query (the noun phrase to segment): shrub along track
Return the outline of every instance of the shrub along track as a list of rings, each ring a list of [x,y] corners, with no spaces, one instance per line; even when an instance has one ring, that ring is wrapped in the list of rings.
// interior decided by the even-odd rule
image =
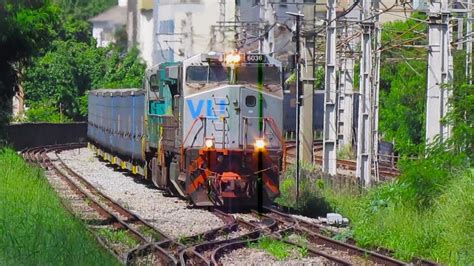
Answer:
[[[81,145],[72,144],[41,147],[24,150],[22,155],[28,162],[37,164],[48,170],[61,181],[68,190],[66,194],[75,193],[81,202],[81,209],[93,209],[95,219],[84,220],[96,235],[100,243],[110,250],[115,256],[128,265],[143,264],[177,264],[186,265],[191,264],[218,265],[221,258],[230,252],[256,242],[265,237],[280,241],[296,248],[305,248],[308,257],[318,257],[332,265],[349,265],[362,263],[367,264],[405,265],[405,263],[377,253],[359,248],[352,245],[334,240],[324,235],[318,226],[266,207],[264,214],[250,213],[255,219],[249,221],[223,212],[217,209],[210,210],[225,222],[225,226],[192,236],[174,240],[136,214],[128,210],[106,195],[102,193],[86,180],[67,166],[58,156],[52,158],[51,154],[56,154],[64,150],[82,147]],[[135,241],[135,246],[126,248],[117,248],[106,235],[99,233],[105,228],[111,232],[122,232]],[[301,235],[307,242],[292,240],[291,235]],[[77,210],[70,207],[71,203],[64,201],[64,205],[77,214]]]

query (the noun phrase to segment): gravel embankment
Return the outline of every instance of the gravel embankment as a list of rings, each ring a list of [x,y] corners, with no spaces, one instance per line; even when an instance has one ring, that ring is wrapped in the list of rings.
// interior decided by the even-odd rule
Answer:
[[[297,258],[293,257],[283,260],[278,260],[270,254],[265,251],[253,248],[243,248],[234,250],[227,254],[222,257],[219,262],[224,265],[278,265],[331,265],[330,261],[322,257],[311,257]]]
[[[187,208],[187,202],[176,197],[166,197],[158,190],[154,188],[149,184],[145,184],[135,179],[126,173],[115,170],[111,167],[106,166],[106,163],[99,161],[89,149],[85,148],[65,151],[59,154],[62,160],[72,169],[81,175],[94,185],[102,192],[120,203],[125,207],[135,212],[143,218],[159,228],[165,233],[172,237],[177,238],[190,236],[223,226],[224,224],[218,217],[208,211],[197,209]]]

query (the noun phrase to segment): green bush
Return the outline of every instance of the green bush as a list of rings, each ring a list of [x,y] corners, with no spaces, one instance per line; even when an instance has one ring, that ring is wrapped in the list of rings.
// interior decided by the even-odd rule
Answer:
[[[109,253],[101,248],[90,233],[86,229],[82,223],[77,220],[64,210],[55,192],[49,185],[40,169],[30,167],[13,151],[5,149],[0,151],[0,168],[2,172],[0,176],[0,265],[115,265],[119,264]]]
[[[323,194],[334,209],[350,219],[353,231],[353,236],[360,245],[370,247],[382,246],[394,250],[397,257],[408,261],[414,256],[420,256],[444,263],[459,265],[472,265],[474,261],[474,234],[472,230],[474,226],[474,176],[472,170],[455,177],[444,185],[444,189],[437,196],[432,198],[428,207],[425,202],[421,207],[416,199],[411,200],[405,196],[413,193],[406,183],[401,181],[396,181],[379,186],[365,193],[359,195],[345,192],[336,192],[330,189],[326,189]]]

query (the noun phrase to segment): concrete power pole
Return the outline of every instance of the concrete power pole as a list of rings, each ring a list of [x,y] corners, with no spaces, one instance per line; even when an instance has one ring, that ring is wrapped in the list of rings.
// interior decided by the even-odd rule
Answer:
[[[263,6],[262,5],[260,12],[261,10],[260,16],[264,16],[262,21],[266,23],[264,24],[267,26],[262,30],[267,30],[266,27],[270,27],[271,27],[275,24],[276,20],[276,18],[273,6],[269,0],[265,0]],[[270,29],[262,43],[262,52],[266,54],[271,54],[273,53],[275,48],[274,29]]]
[[[224,22],[226,19],[226,0],[219,0],[219,24],[218,22],[219,28],[219,32],[220,38],[219,42],[220,46],[219,48],[223,51],[225,50],[225,31]]]
[[[457,50],[463,50],[463,43],[464,45],[463,36],[463,27],[464,29],[463,20],[464,20],[461,13],[460,17],[457,18],[457,41],[456,39],[457,45]]]
[[[380,80],[380,67],[381,51],[380,53],[381,45],[381,29],[379,19],[379,0],[373,1],[374,9],[376,13],[374,17],[374,36],[375,42],[374,61],[372,70],[373,72],[372,76],[373,80],[372,95],[373,107],[372,111],[373,115],[372,118],[373,128],[372,135],[373,151],[372,149],[373,159],[374,179],[377,183],[379,180],[378,157],[379,137],[379,133],[378,129],[379,125],[379,102]]]
[[[429,11],[429,43],[428,64],[427,87],[426,124],[426,137],[427,143],[432,143],[438,134],[441,142],[445,140],[450,136],[450,129],[448,125],[441,123],[441,119],[447,114],[449,92],[444,86],[451,83],[452,77],[452,58],[450,50],[450,29],[449,25],[450,13],[447,0],[435,0],[430,2]]]
[[[160,49],[158,44],[159,22],[159,16],[158,18],[159,11],[158,13],[159,5],[160,0],[154,0],[153,5],[153,43],[152,60],[152,64],[153,66],[159,63],[159,49]]]
[[[306,63],[302,71],[303,92],[302,93],[302,105],[300,117],[301,124],[300,135],[300,158],[302,162],[309,163],[313,163],[313,140],[314,136],[313,125],[313,109],[314,87],[315,48],[315,35],[305,35],[305,51],[303,51],[306,55]],[[304,29],[310,31],[314,29],[315,25],[315,5],[304,5],[303,9],[304,19]]]
[[[353,30],[353,26],[348,26],[346,20],[346,24],[343,29],[342,36],[348,42],[342,46],[340,65],[340,69],[338,105],[338,130],[339,130],[338,137],[338,149],[352,145],[353,131],[352,133],[353,121],[353,92],[354,70],[354,54],[355,42],[348,39],[352,38]]]
[[[189,57],[193,55],[194,55],[193,47],[194,47],[194,32],[192,20],[192,12],[186,12],[185,26],[184,33],[185,33],[183,41],[184,45],[185,57]]]
[[[336,0],[328,0],[327,5],[327,11],[326,44],[326,55],[325,78],[324,116],[323,133],[323,166],[322,168],[323,172],[332,175],[336,175],[337,165],[336,151],[337,131],[336,117],[337,117],[336,103],[337,99],[337,91],[336,73],[337,69],[336,56]]]
[[[466,46],[466,56],[465,60],[466,60],[466,69],[465,71],[467,83],[471,85],[472,83],[472,50],[473,52],[472,41],[473,41],[472,36],[473,32],[472,31],[472,8],[472,0],[470,0],[468,3],[467,7],[468,11],[467,11],[466,32],[467,39]]]
[[[360,93],[357,142],[357,153],[356,176],[366,187],[370,186],[372,181],[371,174],[373,143],[372,139],[373,125],[371,122],[372,114],[372,97],[371,93],[372,87],[372,80],[371,75],[373,58],[372,57],[372,33],[374,26],[372,15],[372,0],[362,0],[361,26],[363,32],[361,42],[360,76],[360,82],[359,89]]]

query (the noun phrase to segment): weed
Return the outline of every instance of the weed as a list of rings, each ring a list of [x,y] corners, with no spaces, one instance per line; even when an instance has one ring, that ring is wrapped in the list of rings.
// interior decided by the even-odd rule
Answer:
[[[353,237],[353,231],[351,230],[345,230],[337,234],[332,237],[335,241],[336,240],[344,242],[348,240],[348,239]]]
[[[125,245],[130,248],[132,248],[136,247],[139,243],[137,240],[132,237],[124,230],[112,230],[108,228],[102,228],[98,231],[100,235],[104,237],[104,238],[113,243],[120,243]]]
[[[308,248],[306,247],[299,247],[298,250],[299,253],[302,258],[307,256],[308,254]]]
[[[336,155],[338,160],[339,159],[350,160],[354,160],[356,157],[351,144],[347,144],[338,150]]]
[[[273,239],[269,237],[262,237],[264,238],[260,238],[257,242],[250,243],[248,247],[260,249],[264,250],[272,255],[277,259],[279,260],[283,260],[287,258],[291,253],[291,252],[294,248],[294,247],[286,243],[279,240]]]
[[[162,235],[149,227],[145,226],[140,226],[139,228],[139,232],[154,239],[155,241],[159,241],[163,239]]]

